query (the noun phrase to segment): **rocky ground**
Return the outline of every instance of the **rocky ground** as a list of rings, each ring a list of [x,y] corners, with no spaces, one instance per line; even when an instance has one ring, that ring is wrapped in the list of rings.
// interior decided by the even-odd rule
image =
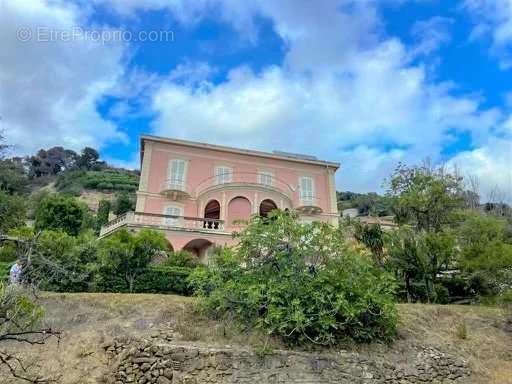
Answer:
[[[42,299],[46,309],[46,324],[64,332],[60,342],[53,340],[43,346],[9,346],[24,356],[32,371],[61,383],[155,383],[159,384],[240,383],[392,383],[401,384],[424,383],[512,383],[512,327],[500,309],[471,306],[399,305],[400,322],[397,340],[390,345],[376,343],[371,345],[341,345],[334,348],[313,351],[287,350],[275,340],[270,340],[257,333],[241,333],[232,325],[214,322],[201,317],[194,310],[193,299],[166,295],[86,294],[45,294]],[[17,382],[7,379],[7,373],[0,371],[0,383]]]

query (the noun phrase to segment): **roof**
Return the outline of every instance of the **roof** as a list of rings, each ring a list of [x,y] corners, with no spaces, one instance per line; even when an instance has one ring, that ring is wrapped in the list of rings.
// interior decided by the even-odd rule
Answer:
[[[140,137],[141,143],[141,151],[143,153],[144,141],[152,141],[156,142],[186,146],[196,148],[200,148],[224,152],[248,155],[267,158],[284,160],[306,164],[319,165],[330,167],[337,169],[340,167],[340,163],[313,159],[304,155],[304,158],[290,156],[289,154],[285,154],[259,151],[211,144],[178,139],[167,138],[158,136],[148,135],[143,135]],[[141,161],[143,156],[141,152]]]

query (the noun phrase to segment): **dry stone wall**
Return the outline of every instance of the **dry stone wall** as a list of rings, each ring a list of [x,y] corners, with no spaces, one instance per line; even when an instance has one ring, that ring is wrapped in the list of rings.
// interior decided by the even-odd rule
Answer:
[[[152,339],[139,341],[119,339],[103,345],[110,359],[111,372],[105,375],[100,381],[110,384],[123,384],[127,383],[150,384],[248,383],[303,384],[368,384],[372,383],[407,384],[434,383],[441,384],[467,383],[470,372],[466,362],[459,358],[445,354],[432,347],[419,348],[415,356],[409,356],[406,361],[392,363],[378,359],[369,359],[357,353],[345,352],[327,356],[307,353],[287,351],[276,351],[270,355],[260,356],[250,351],[230,348],[219,348]]]

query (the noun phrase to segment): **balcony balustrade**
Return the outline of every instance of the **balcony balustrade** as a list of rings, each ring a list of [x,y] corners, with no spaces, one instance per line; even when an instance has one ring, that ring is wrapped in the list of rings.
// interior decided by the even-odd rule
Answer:
[[[137,212],[129,212],[111,221],[101,228],[100,237],[106,236],[122,226],[131,226],[154,227],[160,229],[167,229],[178,230],[182,229],[189,230],[196,230],[216,232],[224,232],[224,221],[215,219],[171,215]]]

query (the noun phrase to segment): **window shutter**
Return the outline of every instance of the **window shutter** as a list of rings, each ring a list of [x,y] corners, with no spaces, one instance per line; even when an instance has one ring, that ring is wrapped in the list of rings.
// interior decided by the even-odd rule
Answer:
[[[304,201],[308,202],[313,200],[314,193],[314,189],[313,180],[311,177],[301,177],[300,182],[300,196],[302,201],[304,202]]]
[[[169,168],[169,177],[170,183],[175,185],[182,186],[184,185],[185,179],[185,160],[179,159],[174,159],[170,161]]]
[[[231,168],[222,166],[220,166],[215,168],[215,172],[216,180],[217,184],[220,184],[230,182],[232,177],[232,172]]]
[[[272,186],[273,182],[273,173],[264,171],[260,173],[260,183],[264,185],[271,186]]]

